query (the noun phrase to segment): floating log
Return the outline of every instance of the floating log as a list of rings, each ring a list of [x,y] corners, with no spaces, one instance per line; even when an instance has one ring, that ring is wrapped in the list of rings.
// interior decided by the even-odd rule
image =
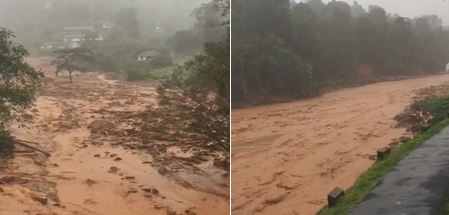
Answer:
[[[15,139],[14,142],[15,143],[20,145],[34,150],[40,152],[44,154],[48,157],[52,156],[51,155],[50,153],[31,145],[30,144],[38,145],[38,143],[36,143],[28,141],[19,140]]]

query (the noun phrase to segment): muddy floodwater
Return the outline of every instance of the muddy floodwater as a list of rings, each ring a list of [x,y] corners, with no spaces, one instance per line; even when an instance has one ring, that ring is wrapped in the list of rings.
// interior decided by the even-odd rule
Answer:
[[[372,165],[377,150],[388,145],[394,139],[408,134],[404,128],[397,128],[393,118],[408,106],[415,90],[449,81],[449,74],[438,75],[388,82],[382,82],[361,87],[339,90],[314,99],[242,109],[232,111],[232,213],[236,215],[261,214],[269,215],[273,214],[284,215],[290,214],[313,215],[326,205],[326,195],[332,188],[339,186],[345,189],[349,188],[362,173]]]
[[[3,184],[0,190],[0,214],[68,214],[97,215],[200,214],[229,214],[229,178],[225,172],[214,167],[207,157],[200,162],[188,164],[196,172],[184,170],[181,164],[174,172],[169,167],[171,158],[190,158],[190,154],[174,146],[165,152],[158,152],[167,164],[167,168],[156,161],[149,152],[144,150],[136,124],[139,124],[139,113],[157,106],[156,85],[149,83],[121,83],[106,80],[104,74],[94,72],[75,75],[73,84],[68,83],[68,76],[55,77],[49,58],[35,58],[28,61],[36,68],[41,69],[46,74],[47,83],[32,109],[24,119],[24,127],[13,127],[13,135],[19,139],[28,141],[51,154],[50,158],[39,152],[19,147],[14,158],[5,163],[0,174]]]

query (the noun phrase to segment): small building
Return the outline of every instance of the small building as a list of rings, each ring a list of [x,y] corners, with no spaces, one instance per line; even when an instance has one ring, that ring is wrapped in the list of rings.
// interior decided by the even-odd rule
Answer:
[[[62,39],[66,42],[78,42],[85,41],[86,39],[86,34],[80,33],[74,33],[72,34],[68,34],[64,35],[64,39]]]
[[[137,60],[138,61],[150,61],[154,59],[154,57],[158,56],[160,54],[157,52],[152,50],[148,50],[148,51],[143,52],[138,55]]]

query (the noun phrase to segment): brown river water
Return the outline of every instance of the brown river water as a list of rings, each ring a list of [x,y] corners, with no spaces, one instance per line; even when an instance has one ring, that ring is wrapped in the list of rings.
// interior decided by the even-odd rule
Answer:
[[[257,214],[276,215],[298,214],[303,215],[313,215],[327,204],[327,195],[336,185],[346,189],[350,187],[360,175],[372,165],[377,150],[388,145],[394,139],[408,134],[404,128],[397,128],[393,118],[408,106],[415,90],[449,81],[449,73],[396,81],[382,82],[365,86],[335,91],[313,99],[233,110],[232,120],[232,214],[239,215]]]
[[[229,201],[226,196],[230,188],[213,184],[204,185],[225,194],[219,195],[183,186],[166,176],[150,165],[154,161],[150,154],[134,149],[133,144],[138,145],[139,139],[129,138],[125,135],[119,139],[114,136],[92,136],[88,126],[94,120],[108,120],[115,123],[119,130],[132,129],[132,121],[125,116],[157,106],[156,88],[150,84],[135,84],[127,83],[117,84],[113,81],[104,80],[104,76],[97,73],[80,74],[74,77],[74,84],[67,83],[68,77],[53,77],[54,68],[49,64],[51,59],[45,58],[33,58],[28,60],[35,68],[42,69],[48,80],[47,85],[31,110],[32,118],[26,120],[23,127],[13,129],[13,135],[19,139],[38,143],[39,147],[51,153],[51,157],[46,158],[41,154],[34,152],[16,154],[16,158],[7,162],[0,172],[0,177],[9,176],[17,177],[10,184],[0,187],[0,214],[61,214],[100,215],[197,214],[229,214]],[[45,205],[32,198],[36,190],[53,197]],[[190,175],[191,180],[208,181],[196,175]],[[20,180],[29,181],[21,186]],[[230,180],[223,178],[216,176],[221,180]],[[202,165],[211,168],[207,163]],[[121,147],[122,144],[131,147]]]

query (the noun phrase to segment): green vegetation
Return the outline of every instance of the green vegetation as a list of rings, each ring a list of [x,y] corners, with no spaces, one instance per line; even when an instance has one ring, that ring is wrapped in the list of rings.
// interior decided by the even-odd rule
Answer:
[[[93,53],[86,49],[82,48],[76,48],[74,49],[70,49],[58,51],[56,52],[57,56],[52,62],[57,68],[56,72],[56,76],[63,71],[68,71],[70,80],[72,83],[72,73],[75,71],[85,72],[90,70],[95,61],[95,57],[94,57]]]
[[[132,68],[128,68],[127,77],[128,81],[135,81],[149,79],[158,80],[162,80],[166,79],[170,77],[175,67],[173,66],[169,66],[161,68],[150,70],[149,70],[145,67],[139,66],[137,65],[136,67]]]
[[[196,55],[182,66],[176,68],[170,78],[163,82],[158,91],[160,97],[159,102],[159,108],[156,113],[148,117],[149,125],[154,125],[155,116],[165,115],[165,119],[156,124],[159,129],[174,123],[178,125],[180,121],[184,122],[182,126],[177,127],[177,134],[181,135],[182,141],[186,142],[188,139],[190,144],[202,148],[224,152],[229,152],[230,148],[230,135],[229,131],[230,121],[230,115],[229,98],[230,86],[229,73],[230,69],[229,58],[230,54],[229,39],[229,32],[221,41],[205,44],[202,52]],[[223,28],[228,28],[229,20],[227,15],[229,11],[229,0],[214,0],[213,3],[217,9],[215,13],[221,15],[223,20],[221,24]]]
[[[183,59],[196,54],[200,52],[203,44],[220,41],[223,35],[226,34],[226,29],[223,25],[223,21],[222,14],[218,13],[213,2],[202,4],[199,8],[194,10],[193,15],[197,22],[190,29],[178,31],[171,37],[165,41],[161,38],[150,38],[141,33],[139,28],[140,24],[136,10],[132,8],[126,8],[121,10],[117,13],[115,18],[118,28],[104,35],[104,41],[85,41],[82,46],[94,52],[99,67],[105,71],[115,72],[124,71],[127,75],[128,80],[133,81],[147,79],[163,79],[168,77],[171,73],[172,68],[177,64],[184,63],[172,59]],[[152,52],[151,60],[138,60],[138,57],[147,52]]]
[[[449,95],[446,96],[438,97],[428,100],[421,101],[414,104],[413,104],[411,108],[415,110],[432,113],[433,117],[432,122],[437,122],[447,117],[449,109]]]
[[[264,102],[268,102],[272,99],[294,99],[318,95],[323,88],[352,84],[358,81],[375,80],[385,76],[397,76],[417,74],[430,74],[443,71],[449,59],[449,31],[444,29],[440,18],[432,15],[412,19],[389,14],[380,6],[371,6],[366,10],[355,2],[352,6],[342,1],[331,1],[326,4],[319,0],[312,0],[298,3],[288,0],[234,0],[233,4],[232,55],[232,89],[233,105],[243,105]]]
[[[19,4],[13,0],[5,0],[0,2],[0,23],[11,27],[21,36],[15,39],[26,45],[34,53],[46,55],[52,55],[54,50],[80,47],[90,50],[95,57],[97,68],[109,72],[125,73],[132,80],[139,80],[149,78],[160,78],[164,76],[162,68],[184,63],[173,59],[183,58],[199,53],[206,42],[219,42],[227,30],[221,26],[221,14],[217,14],[213,4],[206,0],[193,0],[186,2],[175,0],[158,1],[98,0],[94,1],[84,0],[75,1],[65,0],[25,0]],[[151,59],[143,60],[138,60],[139,55],[148,51],[156,53]],[[184,31],[192,37],[185,37]]]
[[[13,149],[13,142],[8,130],[9,126],[12,121],[20,120],[23,113],[26,109],[32,105],[35,99],[36,93],[42,84],[43,74],[37,71],[27,64],[24,58],[29,54],[24,47],[13,42],[12,39],[14,36],[10,31],[4,28],[0,28],[0,81],[1,83],[0,88],[0,158],[11,153]]]
[[[153,40],[148,40],[142,36],[138,27],[137,14],[131,7],[118,12],[116,19],[117,24],[119,27],[104,35],[104,41],[87,41],[82,43],[82,47],[91,50],[94,54],[96,62],[99,68],[107,72],[125,72],[128,80],[132,81],[156,78],[152,74],[154,70],[160,69],[166,67],[173,66],[173,61],[170,52],[164,44],[162,40],[155,39]],[[151,60],[138,61],[139,55],[146,52],[151,52],[153,56]]]
[[[378,161],[363,174],[350,189],[345,192],[345,196],[341,199],[337,206],[332,208],[324,207],[317,215],[341,215],[348,214],[351,209],[357,206],[363,199],[381,180],[385,175],[393,169],[395,165],[404,158],[411,152],[416,149],[427,140],[442,130],[449,125],[449,119],[445,119],[437,123],[427,131],[418,135],[413,139],[397,148],[393,149],[390,155],[385,159],[381,161]]]
[[[167,66],[169,67],[165,67],[153,70],[150,73],[154,79],[161,80],[165,79],[171,76],[171,75],[175,68],[174,66]]]

